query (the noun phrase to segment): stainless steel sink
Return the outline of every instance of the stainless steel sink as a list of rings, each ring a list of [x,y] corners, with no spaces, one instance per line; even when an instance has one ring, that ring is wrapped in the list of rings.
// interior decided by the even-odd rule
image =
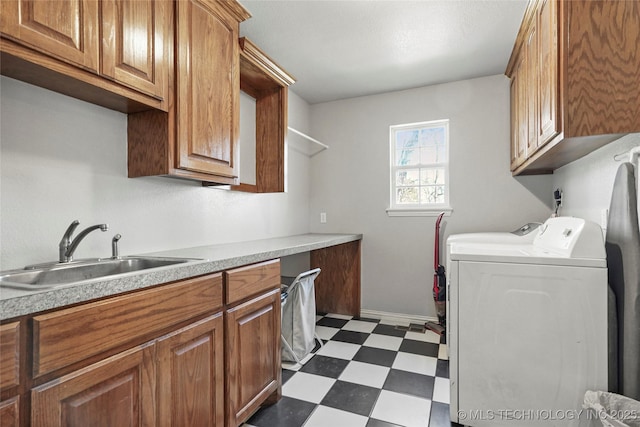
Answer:
[[[0,273],[0,287],[6,287],[19,289],[34,290],[48,289],[92,279],[109,277],[127,273],[191,262],[200,260],[191,258],[174,258],[129,256],[116,258],[95,259],[65,263],[50,264],[42,267],[37,266],[22,270],[7,271]]]

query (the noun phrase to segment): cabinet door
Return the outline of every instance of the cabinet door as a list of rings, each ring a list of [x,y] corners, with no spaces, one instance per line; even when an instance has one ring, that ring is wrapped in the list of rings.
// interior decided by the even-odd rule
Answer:
[[[527,55],[523,52],[517,72],[518,76],[516,82],[518,86],[517,91],[519,95],[517,101],[518,115],[518,129],[517,156],[520,164],[526,160],[527,152],[528,122],[528,111],[529,107],[528,103],[527,76],[529,70],[528,67]]]
[[[0,390],[4,391],[10,388],[18,386],[20,381],[20,323],[18,322],[9,323],[0,326]]]
[[[20,426],[20,397],[18,396],[13,397],[13,398],[0,402],[0,427],[16,427]]]
[[[0,31],[6,35],[44,53],[82,67],[96,73],[98,69],[99,39],[98,14],[98,0],[63,0],[49,1],[27,0],[1,0],[0,5]]]
[[[519,91],[519,81],[520,77],[519,72],[519,68],[516,68],[511,78],[510,90],[511,108],[511,166],[510,168],[513,172],[522,162],[522,158],[519,152],[519,140],[521,122],[521,118],[519,117],[520,111],[520,105],[521,101]]]
[[[527,135],[526,139],[527,143],[526,156],[528,158],[535,152],[538,146],[538,133],[537,129],[538,111],[538,80],[539,68],[537,56],[537,23],[535,17],[527,34],[527,40],[524,53],[526,56],[526,94],[527,114],[526,118],[527,128]]]
[[[238,175],[237,158],[239,107],[239,82],[238,21],[227,14],[223,7],[213,0],[187,0],[177,2],[176,34],[177,112],[177,168],[227,177],[233,184]]]
[[[224,423],[224,356],[223,317],[221,313],[204,319],[166,336],[158,340],[157,349],[158,363],[157,367],[158,401],[158,425],[167,427],[196,426],[222,427]]]
[[[226,315],[227,375],[227,427],[236,427],[246,420],[270,395],[274,394],[278,398],[281,391],[280,327],[281,321],[280,290],[276,289],[268,293],[228,310]]]
[[[98,427],[125,426],[155,426],[154,408],[155,404],[154,391],[155,384],[154,353],[155,346],[148,344],[121,353],[40,386],[32,390],[31,415],[32,426]]]
[[[101,74],[118,82],[160,99],[165,99],[167,90],[168,45],[171,36],[169,25],[172,15],[172,4],[164,0],[103,0],[101,4],[102,8],[102,57]]]
[[[17,389],[20,382],[20,322],[7,323],[9,324],[0,325],[0,390],[6,391],[12,388]],[[0,427],[16,427],[20,425],[20,396],[14,396],[0,402]],[[16,390],[15,394],[19,393]]]
[[[552,0],[545,0],[540,7],[538,25],[538,44],[540,71],[540,78],[538,83],[539,91],[539,100],[538,145],[543,146],[559,133],[558,104],[558,92],[559,88],[558,79],[558,47],[557,2]]]

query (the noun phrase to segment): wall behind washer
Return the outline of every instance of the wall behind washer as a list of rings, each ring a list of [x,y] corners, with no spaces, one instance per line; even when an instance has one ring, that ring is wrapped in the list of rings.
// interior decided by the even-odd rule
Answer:
[[[385,211],[389,204],[389,125],[444,119],[450,119],[450,174],[452,215],[444,219],[444,237],[454,233],[493,230],[510,231],[527,222],[544,220],[549,216],[552,197],[551,176],[513,178],[509,170],[510,157],[509,80],[503,75],[488,77],[315,105],[311,106],[311,135],[329,145],[329,149],[318,154],[312,159],[310,225],[312,232],[359,232],[364,234],[362,245],[362,307],[366,310],[415,316],[436,316],[432,298],[434,217],[388,217]],[[327,224],[319,223],[320,212],[327,212]]]
[[[159,177],[127,179],[126,115],[68,97],[5,77],[0,78],[0,243],[0,270],[19,268],[27,264],[56,260],[58,256],[58,242],[71,220],[78,219],[81,224],[79,229],[97,223],[108,223],[111,229],[105,233],[95,232],[82,243],[76,253],[76,258],[110,256],[110,238],[118,232],[123,235],[120,245],[123,255],[202,245],[267,238],[308,232],[309,158],[294,151],[289,151],[289,178],[288,193],[255,195],[201,187],[198,183]],[[289,107],[289,123],[307,131],[309,107],[302,99],[290,92]]]
[[[609,209],[615,176],[621,163],[629,161],[629,154],[623,154],[633,147],[640,146],[640,133],[627,135],[555,171],[553,177],[554,188],[560,188],[563,192],[563,204],[560,215],[581,217],[596,222],[606,229],[606,217],[602,215]],[[622,154],[619,161],[613,159],[618,154]],[[638,167],[636,163],[636,176],[638,177]]]

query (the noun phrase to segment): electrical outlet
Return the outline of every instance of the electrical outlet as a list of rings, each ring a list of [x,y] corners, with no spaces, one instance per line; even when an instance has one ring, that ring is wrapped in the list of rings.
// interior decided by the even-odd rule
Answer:
[[[324,223],[323,224],[327,222],[327,216],[326,212],[321,212],[320,215],[320,223]]]

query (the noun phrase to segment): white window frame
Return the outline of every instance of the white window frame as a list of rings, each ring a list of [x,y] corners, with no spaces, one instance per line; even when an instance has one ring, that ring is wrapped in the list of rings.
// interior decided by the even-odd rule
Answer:
[[[450,144],[449,119],[438,120],[421,122],[390,126],[390,136],[389,140],[390,154],[390,172],[389,179],[390,187],[389,198],[390,202],[389,207],[386,211],[389,216],[436,216],[443,212],[448,216],[452,211],[450,204],[450,180],[449,176],[450,166]],[[446,153],[444,161],[440,161],[436,163],[421,163],[417,165],[405,166],[396,165],[396,133],[400,131],[429,128],[438,128],[442,126],[445,130],[445,146]],[[401,169],[434,168],[432,167],[444,168],[445,173],[444,196],[444,203],[407,204],[396,204],[396,172]]]

